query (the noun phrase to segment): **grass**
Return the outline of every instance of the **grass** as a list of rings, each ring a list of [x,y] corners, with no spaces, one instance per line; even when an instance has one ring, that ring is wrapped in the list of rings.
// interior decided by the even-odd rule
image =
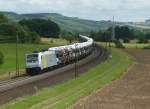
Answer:
[[[105,62],[96,66],[96,67],[91,69],[91,70],[84,74],[79,76],[77,79],[73,79],[66,81],[62,83],[49,88],[43,89],[44,90],[38,92],[34,95],[25,97],[7,104],[0,107],[0,109],[64,109],[68,107],[74,103],[79,99],[83,97],[88,95],[94,91],[103,87],[107,84],[121,77],[123,74],[132,63],[132,58],[125,53],[121,51],[116,49],[112,49],[112,59],[109,59]]]
[[[128,43],[130,44],[125,44],[123,45],[127,48],[143,48],[148,46],[150,44],[134,44],[136,43],[132,44]]]
[[[2,78],[2,75],[8,74],[8,72],[10,72],[14,73],[16,65],[16,45],[14,44],[0,44],[0,50],[4,55],[4,65],[3,63],[0,67],[0,76],[1,74],[0,78]],[[19,67],[20,69],[24,69],[25,67],[25,55],[26,53],[30,53],[36,50],[40,50],[39,51],[44,48],[48,48],[54,46],[63,45],[67,43],[63,40],[59,39],[53,39],[54,43],[47,43],[42,41],[42,44],[20,44],[18,45],[19,57],[18,56],[19,62]]]
[[[144,49],[150,49],[150,43],[149,45],[144,47]]]
[[[64,39],[58,38],[60,39],[56,38],[41,38],[41,42],[44,44],[49,44],[62,45],[69,43]]]
[[[123,43],[124,47],[127,48],[142,48],[142,49],[150,45],[150,44],[146,43],[147,44],[141,43],[142,44],[132,43]],[[106,46],[106,42],[97,42],[100,44],[104,46]],[[115,44],[114,43],[110,43],[111,46],[114,47],[115,47]]]

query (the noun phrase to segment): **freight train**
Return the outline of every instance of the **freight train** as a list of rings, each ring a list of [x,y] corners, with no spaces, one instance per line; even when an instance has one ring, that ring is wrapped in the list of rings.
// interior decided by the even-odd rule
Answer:
[[[48,50],[41,52],[36,52],[28,54],[26,54],[26,73],[30,75],[40,74],[50,69],[55,68],[59,66],[64,65],[75,62],[76,61],[86,57],[87,56],[92,53],[93,49],[93,45],[94,43],[93,39],[86,36],[80,35],[79,34],[80,43],[75,43],[71,45],[62,46],[49,48]]]

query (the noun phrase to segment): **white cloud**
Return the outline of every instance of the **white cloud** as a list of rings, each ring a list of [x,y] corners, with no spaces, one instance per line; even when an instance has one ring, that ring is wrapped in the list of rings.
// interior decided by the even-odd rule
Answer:
[[[70,16],[74,16],[84,18],[97,19],[95,20],[105,19],[107,20],[112,18],[113,15],[117,17],[115,18],[118,20],[126,21],[133,20],[143,20],[149,18],[150,18],[150,12],[149,14],[150,6],[150,1],[148,0],[27,0],[0,0],[0,11],[12,11],[20,13],[26,13],[45,12],[55,12]]]

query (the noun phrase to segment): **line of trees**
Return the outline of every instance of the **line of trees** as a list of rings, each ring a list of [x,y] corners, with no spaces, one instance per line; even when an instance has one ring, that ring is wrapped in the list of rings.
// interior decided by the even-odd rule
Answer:
[[[60,31],[60,30],[59,26],[55,23],[49,20],[37,19],[26,20],[22,20],[18,22],[13,22],[8,19],[8,18],[1,14],[0,15],[0,43],[5,43],[15,42],[16,40],[16,35],[18,35],[19,41],[19,43],[39,43],[40,41],[40,37],[55,37],[55,38],[59,37]]]
[[[32,32],[20,25],[19,23],[13,22],[7,19],[7,17],[5,17],[5,16],[1,14],[0,17],[0,42],[3,43],[10,43],[10,42],[12,43],[16,41],[16,35],[18,35],[19,41],[19,43],[39,43],[40,41],[40,37],[36,32]]]
[[[22,20],[18,23],[20,24],[24,27],[27,27],[30,31],[38,33],[40,36],[50,38],[48,37],[54,38],[58,38],[58,37],[60,33],[60,28],[56,23],[51,21],[51,20],[38,19],[24,20],[26,19]]]
[[[139,41],[139,43],[147,43],[150,38],[150,33],[141,31],[139,30],[135,30],[126,26],[116,26],[115,29],[115,36],[116,40],[120,40],[120,39],[124,41],[126,43],[131,41],[129,40],[138,39]],[[91,36],[94,40],[99,41],[105,41],[103,42],[107,41],[111,41],[112,35],[112,29],[111,27],[106,30],[101,30],[97,32],[93,32],[93,30],[90,34],[90,38]]]
[[[56,23],[49,20],[40,19],[22,20],[18,22],[14,22],[10,20],[2,14],[0,14],[0,43],[15,43],[18,36],[18,43],[40,43],[40,42],[41,37],[45,37],[49,38],[52,37],[54,38],[58,38],[60,33],[60,28]],[[0,65],[4,63],[4,56],[2,52],[0,50]]]

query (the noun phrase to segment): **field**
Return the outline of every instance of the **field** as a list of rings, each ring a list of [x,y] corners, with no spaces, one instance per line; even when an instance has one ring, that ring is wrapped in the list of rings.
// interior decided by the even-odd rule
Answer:
[[[41,42],[44,44],[50,44],[55,45],[53,44],[57,45],[61,45],[68,44],[68,43],[65,39],[61,39],[60,37],[60,39],[52,38],[41,38]]]
[[[143,48],[149,46],[149,44],[132,44],[128,43],[130,44],[122,44],[127,48]]]
[[[125,51],[134,57],[134,63],[123,77],[118,80],[115,81],[105,87],[101,90],[97,90],[97,91],[93,93],[89,96],[79,100],[79,101],[69,108],[70,109],[149,109],[150,107],[150,92],[149,94],[150,88],[150,64],[150,50],[142,49],[126,49]]]
[[[122,44],[126,47],[124,48],[143,48],[149,46],[150,44],[146,43],[148,44],[145,44],[141,43],[143,44],[130,43],[124,43]],[[106,43],[104,42],[97,42],[100,44],[104,46],[106,46]],[[114,43],[110,43],[111,46],[114,47],[115,47],[115,44]],[[107,45],[108,47],[108,42]]]
[[[112,58],[103,63],[98,65],[94,68],[91,69],[91,70],[75,79],[69,80],[62,83],[49,88],[47,88],[43,90],[38,92],[34,95],[33,96],[29,96],[22,98],[21,98],[16,101],[14,101],[11,103],[1,106],[0,109],[64,109],[68,107],[82,97],[88,95],[94,91],[105,86],[107,84],[116,79],[120,78],[127,69],[132,63],[132,58],[125,53],[116,49],[113,49],[112,52]]]
[[[60,39],[61,40],[57,39],[53,39],[53,43],[49,42],[50,43],[46,42],[43,42],[42,40],[42,44],[20,44],[18,45],[19,57],[18,55],[19,62],[19,66],[20,70],[23,70],[25,67],[25,55],[26,53],[30,53],[36,50],[40,51],[45,48],[48,48],[54,46],[63,45],[67,43],[65,41]],[[15,71],[16,63],[16,45],[14,44],[0,44],[0,50],[4,55],[4,65],[3,63],[0,67],[0,75],[2,75],[7,76],[9,72],[12,73],[16,72]],[[0,79],[4,77],[2,76],[1,76]]]

